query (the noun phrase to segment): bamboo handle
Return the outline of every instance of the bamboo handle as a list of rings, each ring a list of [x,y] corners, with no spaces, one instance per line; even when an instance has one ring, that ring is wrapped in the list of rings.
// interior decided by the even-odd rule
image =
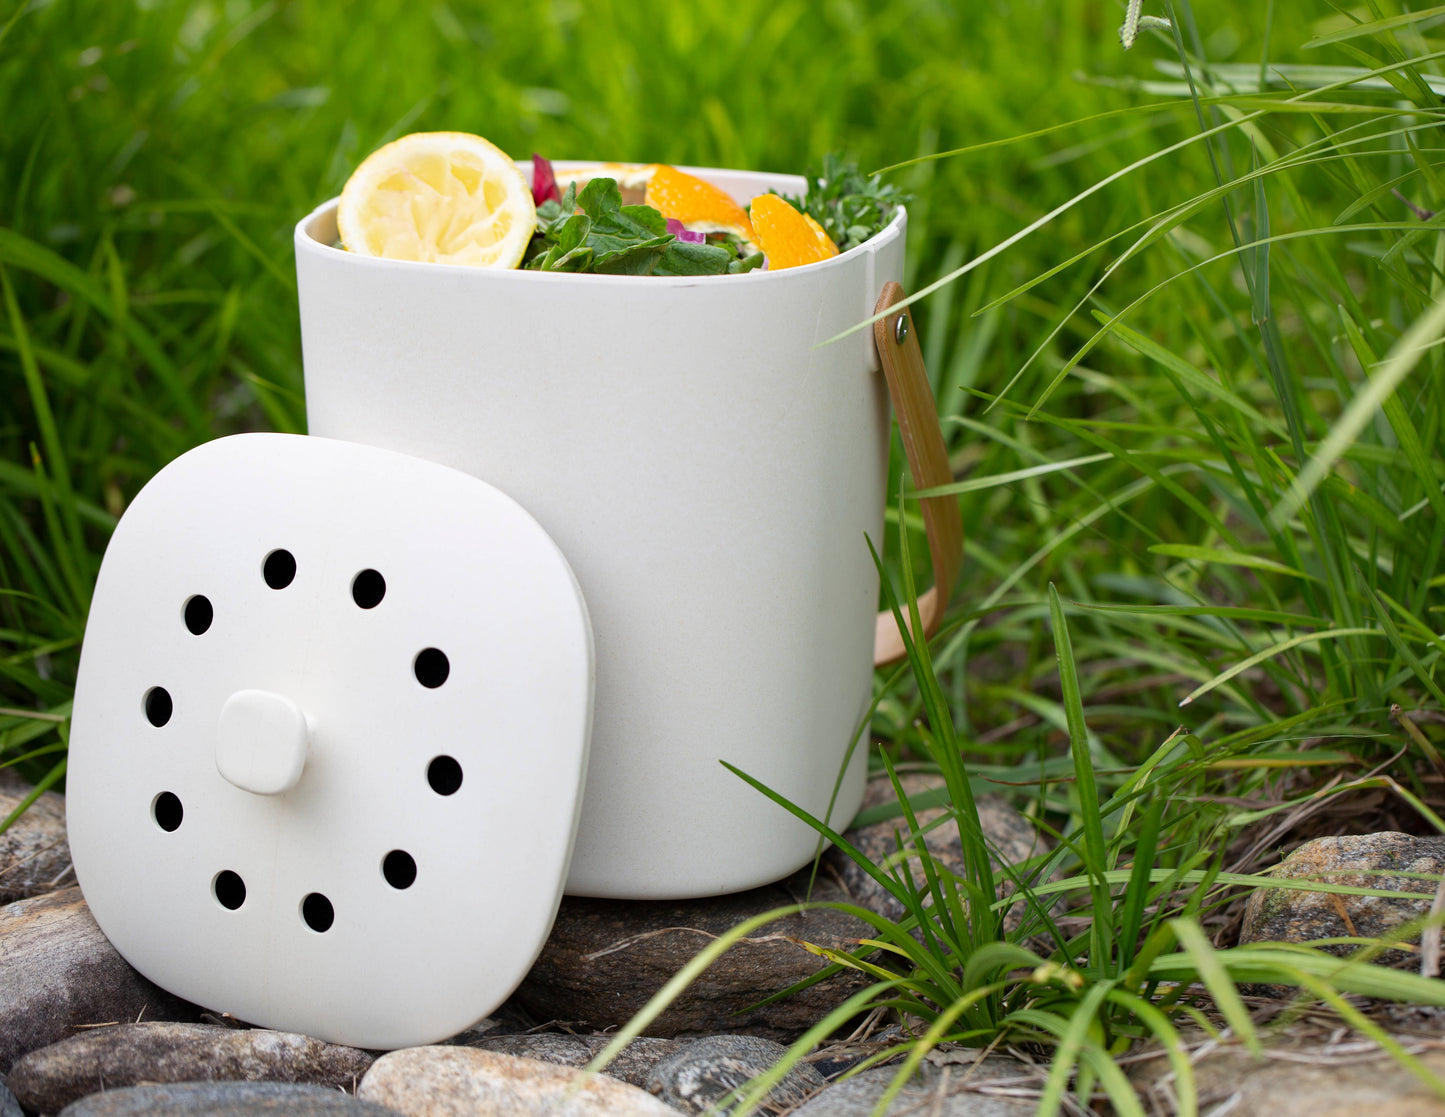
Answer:
[[[933,395],[911,316],[906,306],[875,323],[874,335],[915,488],[921,490],[948,484],[953,480]],[[950,496],[925,498],[920,501],[934,573],[934,585],[917,599],[925,638],[937,630],[962,563],[963,532],[957,498]],[[881,612],[876,619],[874,666],[886,665],[902,658],[906,648],[892,612]],[[904,299],[906,293],[898,282],[885,284],[875,312],[885,311]]]

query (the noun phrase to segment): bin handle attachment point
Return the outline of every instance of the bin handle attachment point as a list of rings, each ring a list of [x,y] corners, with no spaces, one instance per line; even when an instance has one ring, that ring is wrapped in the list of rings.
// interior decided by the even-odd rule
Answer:
[[[874,337],[915,489],[922,490],[948,484],[953,480],[935,401],[909,310],[906,306],[874,323]],[[962,563],[963,532],[957,497],[949,496],[923,498],[920,502],[934,573],[934,585],[917,599],[925,638],[937,630]],[[880,612],[876,620],[874,666],[882,666],[898,661],[906,654],[903,640],[892,612]],[[890,282],[884,286],[874,313],[882,313],[906,298],[901,284]]]

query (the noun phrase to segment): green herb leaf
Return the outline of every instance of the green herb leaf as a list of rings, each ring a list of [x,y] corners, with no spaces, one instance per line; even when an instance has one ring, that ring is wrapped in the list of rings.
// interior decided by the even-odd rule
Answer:
[[[655,208],[643,205],[624,205],[615,179],[595,177],[579,193],[573,183],[559,202],[549,201],[538,207],[538,225],[522,266],[535,270],[630,275],[711,275],[728,273],[736,262],[736,250],[726,245],[683,243],[666,231],[666,221]]]
[[[593,248],[595,265],[599,268],[620,255],[644,253],[647,249],[660,248],[674,239],[666,230],[665,220],[655,208],[641,205],[624,206],[615,179],[597,178],[590,180],[577,197],[577,205],[591,220],[592,226],[587,243]],[[626,274],[647,274],[649,271],[634,271],[626,265]]]
[[[591,226],[590,218],[579,214],[553,224],[550,233],[550,245],[541,259],[526,265],[541,270],[570,271],[587,271],[593,257],[593,249],[586,243]]]
[[[576,199],[577,191],[576,183],[571,183],[559,200],[549,199],[537,207],[538,223],[538,230],[543,231],[548,227],[574,214],[577,207]]]
[[[759,251],[744,257],[735,258],[730,261],[727,271],[731,274],[739,274],[754,270],[762,266],[766,259],[765,255]]]
[[[726,248],[717,245],[682,242],[675,239],[662,250],[652,274],[659,275],[708,275],[723,274],[731,270],[735,255]]]

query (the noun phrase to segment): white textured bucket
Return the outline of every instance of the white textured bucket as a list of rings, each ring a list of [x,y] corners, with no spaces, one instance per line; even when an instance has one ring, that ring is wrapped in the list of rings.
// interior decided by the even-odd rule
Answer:
[[[864,245],[816,266],[732,276],[660,278],[498,271],[360,257],[335,248],[335,202],[317,208],[295,230],[309,433],[383,446],[465,470],[504,490],[529,510],[560,545],[581,583],[596,634],[597,678],[591,761],[567,891],[579,895],[658,899],[719,894],[775,880],[809,860],[817,835],[721,766],[725,759],[820,817],[825,814],[841,765],[870,699],[877,579],[864,535],[881,545],[889,427],[888,397],[870,330],[820,344],[870,316],[885,282],[902,279],[904,214]],[[744,203],[761,192],[801,193],[800,177],[697,170]],[[861,802],[866,749],[856,749],[831,814],[844,825]]]

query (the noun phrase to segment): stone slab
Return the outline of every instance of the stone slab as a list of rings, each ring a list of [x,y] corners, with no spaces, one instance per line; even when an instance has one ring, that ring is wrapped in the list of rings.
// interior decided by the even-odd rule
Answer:
[[[264,1082],[196,1082],[174,1084],[137,1086],[90,1094],[66,1107],[58,1117],[398,1117],[395,1111],[355,1098],[339,1090],[319,1086]]]
[[[78,1027],[149,1019],[194,1020],[199,1010],[148,982],[117,953],[94,920],[77,886],[0,907],[0,1074],[8,1071],[19,1056],[67,1037]]]
[[[374,1054],[296,1034],[260,1029],[236,1029],[216,1025],[173,1023],[141,1023],[92,1030],[32,1052],[17,1061],[9,1075],[9,1085],[25,1107],[43,1113],[57,1113],[67,1105],[98,1090],[136,1085],[228,1080],[306,1083],[352,1090],[374,1060]]]

